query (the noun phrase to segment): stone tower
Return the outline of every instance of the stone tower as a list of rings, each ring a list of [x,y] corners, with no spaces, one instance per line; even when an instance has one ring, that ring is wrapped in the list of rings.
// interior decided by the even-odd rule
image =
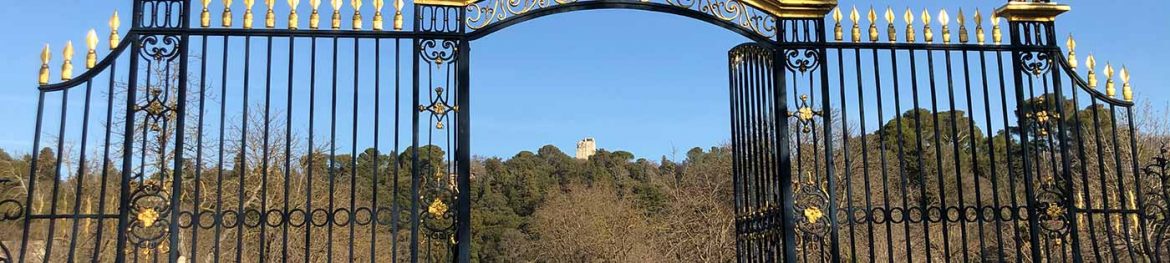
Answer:
[[[587,137],[577,142],[576,153],[576,159],[586,160],[592,156],[596,153],[596,142],[594,138],[590,137]]]

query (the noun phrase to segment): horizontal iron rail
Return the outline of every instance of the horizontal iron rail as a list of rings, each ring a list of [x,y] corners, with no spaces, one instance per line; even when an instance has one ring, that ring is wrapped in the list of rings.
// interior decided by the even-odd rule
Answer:
[[[342,38],[365,38],[388,39],[451,39],[456,40],[465,38],[464,34],[448,32],[389,31],[368,31],[346,30],[314,30],[302,29],[298,30],[290,29],[249,29],[227,28],[193,28],[189,29],[135,29],[131,32],[143,35],[177,35],[200,36],[241,36],[264,37],[295,37]]]

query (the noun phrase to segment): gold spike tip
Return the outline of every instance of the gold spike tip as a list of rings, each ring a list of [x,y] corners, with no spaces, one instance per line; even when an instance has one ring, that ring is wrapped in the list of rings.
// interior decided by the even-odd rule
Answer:
[[[950,18],[946,10],[942,9],[939,13],[938,17],[939,23],[943,26],[948,26]]]
[[[384,0],[374,0],[372,3],[373,6],[375,10],[379,13],[382,11],[384,4]]]
[[[41,58],[42,64],[39,70],[38,75],[38,83],[41,85],[47,85],[49,81],[49,67],[48,65],[50,61],[51,57],[51,53],[49,44],[45,44],[45,45],[41,53]]]
[[[893,14],[892,8],[888,7],[887,8],[885,12],[885,19],[887,23],[894,23],[895,17],[894,12]]]
[[[991,16],[991,22],[993,26],[999,26],[1000,22],[1000,18],[996,15],[992,15],[994,16]]]
[[[958,11],[956,19],[957,24],[961,27],[965,25],[965,16],[963,10],[960,8]]]
[[[1122,66],[1119,75],[1121,79],[1124,84],[1128,84],[1130,80],[1129,72],[1125,66]]]
[[[982,15],[980,11],[980,10],[977,9],[973,17],[974,22],[979,26],[981,26],[982,20]]]
[[[871,24],[875,22],[877,18],[876,12],[875,11],[872,5],[867,13],[867,18],[868,20]]]
[[[351,1],[351,5],[355,10],[355,12],[361,9],[362,5],[363,5],[362,0],[353,0]]]
[[[397,11],[398,12],[400,13],[402,8],[404,7],[404,1],[402,0],[395,0],[394,6]]]
[[[120,19],[117,11],[114,11],[114,12],[110,19],[108,23],[109,26],[112,31],[117,31],[120,26]]]
[[[1076,49],[1076,42],[1073,37],[1070,33],[1066,41],[1066,46],[1069,48],[1070,52]]]
[[[908,26],[913,24],[914,20],[914,18],[913,13],[908,7],[904,13],[903,18],[904,21]]]
[[[98,43],[98,38],[95,30],[92,29],[87,33],[86,42],[88,50],[86,58],[86,68],[91,69],[95,67],[96,63],[96,50]]]
[[[1131,102],[1133,101],[1133,92],[1132,88],[1130,84],[1130,76],[1127,68],[1123,66],[1120,74],[1123,82],[1123,96],[1124,100]]]
[[[404,5],[404,0],[395,0],[394,6],[396,11],[395,12],[394,20],[393,25],[394,30],[399,31],[403,29],[404,21],[402,13],[402,9]]]
[[[318,10],[321,2],[321,0],[310,0],[310,5],[313,10]]]
[[[930,26],[929,25],[932,20],[931,19],[930,13],[928,10],[924,9],[921,13],[921,20],[926,26]]]
[[[850,14],[850,18],[852,22],[856,25],[859,21],[860,17],[858,12],[856,6],[854,6],[851,11]]]
[[[1105,74],[1107,79],[1106,84],[1106,95],[1110,97],[1116,97],[1116,91],[1114,82],[1113,77],[1114,70],[1110,63],[1107,63],[1105,67]]]
[[[61,76],[61,80],[66,81],[72,79],[72,71],[73,67],[72,64],[72,58],[74,54],[74,50],[73,46],[72,41],[67,41],[66,45],[63,51],[63,60]]]
[[[93,51],[91,50],[96,50],[99,41],[95,30],[94,29],[90,29],[87,33],[86,38],[87,49]]]
[[[843,17],[839,7],[835,7],[833,13],[833,18],[835,22],[839,24],[841,21]]]
[[[341,9],[343,2],[340,0],[331,0],[331,5],[333,9],[333,10],[338,11]]]
[[[265,0],[265,3],[269,10],[273,9],[275,6],[275,0]]]

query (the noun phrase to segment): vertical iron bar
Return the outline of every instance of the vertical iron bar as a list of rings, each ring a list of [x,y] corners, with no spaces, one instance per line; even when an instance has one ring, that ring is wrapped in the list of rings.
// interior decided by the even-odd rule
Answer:
[[[122,230],[127,228],[129,222],[130,180],[133,167],[133,142],[135,108],[138,67],[141,46],[140,41],[132,41],[131,51],[127,89],[126,108],[126,117],[124,118],[123,149],[121,176],[120,202],[119,209],[118,238],[115,251],[116,255],[115,262],[125,262],[127,234]],[[130,37],[137,38],[137,36],[127,36]],[[21,261],[24,262],[23,254]],[[136,4],[135,8],[139,8]]]
[[[111,135],[113,127],[112,121],[114,104],[114,81],[116,74],[116,59],[109,66],[110,71],[107,90],[107,95],[105,132],[103,146],[103,157],[99,197],[98,213],[104,216],[97,218],[97,227],[96,240],[92,255],[94,255],[91,259],[93,263],[98,262],[99,254],[101,250],[105,216],[105,207],[107,183],[111,162],[109,155],[110,153],[110,147]]]
[[[457,184],[459,189],[457,222],[456,237],[458,237],[458,251],[457,262],[470,262],[471,254],[471,231],[470,170],[471,155],[470,150],[470,104],[470,95],[469,90],[470,82],[469,67],[470,44],[465,38],[459,41],[456,61],[458,65],[456,85],[458,85],[457,97],[459,110],[455,112],[459,119],[457,123],[458,133],[456,159],[458,173]]]
[[[67,255],[67,262],[74,262],[77,236],[81,213],[80,208],[81,198],[83,191],[83,186],[85,182],[86,152],[88,138],[90,102],[92,87],[92,80],[88,80],[86,83],[84,100],[83,105],[83,116],[81,136],[80,153],[78,169],[75,184],[72,224],[71,230],[69,235],[73,241],[71,241]]]
[[[32,198],[35,191],[37,170],[40,150],[40,142],[43,122],[44,100],[45,92],[41,90],[38,94],[37,116],[34,131],[33,148],[31,154],[29,173],[29,184],[26,196],[26,200],[23,215],[22,237],[19,255],[19,262],[26,262],[25,258],[28,247],[29,235],[28,229],[30,228],[32,219],[31,215],[32,211]],[[119,248],[124,240],[121,239],[122,235],[118,235],[120,237]],[[125,213],[120,213],[121,217],[126,217]]]
[[[783,243],[785,248],[784,261],[791,263],[796,262],[795,235],[795,204],[793,198],[791,161],[788,136],[789,130],[786,119],[780,116],[786,116],[789,111],[787,102],[786,83],[787,77],[782,66],[773,66],[771,73],[773,77],[773,99],[778,107],[773,111],[774,121],[779,127],[779,134],[783,135],[778,143],[779,153],[780,190],[782,198],[783,211],[782,215],[784,236]],[[773,50],[771,62],[775,65],[785,60],[782,50]]]

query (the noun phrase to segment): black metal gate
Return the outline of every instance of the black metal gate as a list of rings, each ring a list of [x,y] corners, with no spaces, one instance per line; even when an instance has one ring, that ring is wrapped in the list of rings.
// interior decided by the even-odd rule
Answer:
[[[469,66],[471,42],[508,26],[542,16],[571,11],[616,8],[647,10],[694,18],[731,30],[754,41],[729,50],[729,86],[734,170],[736,249],[740,261],[921,262],[946,261],[1155,261],[1168,259],[1170,188],[1166,157],[1155,158],[1151,139],[1137,127],[1128,72],[1108,66],[1101,72],[1091,55],[1080,70],[1071,36],[1064,51],[1058,45],[1054,19],[1069,6],[1043,2],[1009,2],[990,16],[905,11],[898,27],[894,10],[885,10],[883,27],[875,9],[866,13],[833,11],[837,1],[641,0],[518,1],[398,0],[383,17],[383,0],[317,1],[264,2],[267,12],[253,11],[255,0],[233,1],[134,0],[129,31],[122,37],[117,13],[110,21],[109,53],[99,60],[97,33],[87,36],[85,72],[73,77],[73,46],[65,47],[60,83],[50,84],[50,49],[42,54],[37,121],[26,175],[0,180],[0,262],[286,261],[305,262],[364,261],[472,261]]]

